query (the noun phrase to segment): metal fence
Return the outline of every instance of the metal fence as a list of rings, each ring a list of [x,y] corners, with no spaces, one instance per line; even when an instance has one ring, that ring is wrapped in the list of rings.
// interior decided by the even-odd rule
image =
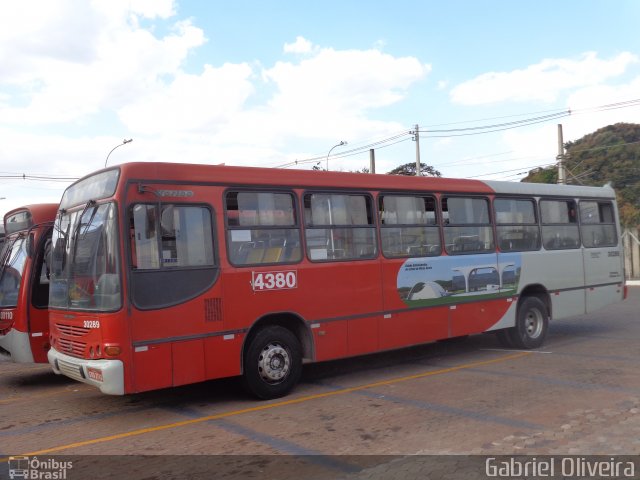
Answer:
[[[640,236],[637,228],[630,229],[628,228],[624,230],[622,237],[625,262],[625,275],[627,279],[640,279]]]

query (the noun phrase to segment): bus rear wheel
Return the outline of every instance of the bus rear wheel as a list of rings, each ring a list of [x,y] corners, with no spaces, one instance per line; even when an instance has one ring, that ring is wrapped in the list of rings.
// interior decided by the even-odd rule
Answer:
[[[262,399],[271,399],[284,396],[290,392],[299,380],[302,368],[302,359],[300,343],[295,335],[289,330],[281,326],[271,325],[259,330],[251,340],[244,356],[243,369],[243,383],[248,392]]]
[[[516,325],[512,328],[508,330],[508,335],[512,345],[517,348],[524,349],[533,349],[538,348],[543,345],[547,333],[549,316],[547,307],[543,301],[537,297],[530,296],[524,299],[519,306],[517,316]]]

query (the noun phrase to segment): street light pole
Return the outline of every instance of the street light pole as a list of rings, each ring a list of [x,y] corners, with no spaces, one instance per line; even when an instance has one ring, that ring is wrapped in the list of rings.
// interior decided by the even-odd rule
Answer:
[[[331,148],[328,153],[327,155],[326,162],[326,170],[329,171],[329,167],[328,163],[330,154],[333,149],[340,146],[347,145],[347,142],[345,141],[340,141],[340,142],[332,147]]]
[[[105,160],[105,164],[104,167],[106,168],[109,157],[113,151],[119,147],[129,143],[133,141],[133,139],[124,139],[122,143],[118,145],[115,146],[108,154]]]

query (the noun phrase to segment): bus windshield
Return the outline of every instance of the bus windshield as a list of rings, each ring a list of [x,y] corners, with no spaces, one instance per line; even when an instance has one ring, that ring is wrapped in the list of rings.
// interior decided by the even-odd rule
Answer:
[[[0,307],[17,307],[20,290],[21,281],[27,257],[26,244],[26,237],[20,236],[11,241],[10,239],[2,256],[2,263],[0,266]]]
[[[82,208],[78,208],[72,212],[62,211],[58,218],[52,237],[52,265],[50,299],[50,306],[58,308],[100,311],[111,311],[121,308],[121,296],[117,239],[116,207],[113,203],[97,205],[94,201],[90,201]]]

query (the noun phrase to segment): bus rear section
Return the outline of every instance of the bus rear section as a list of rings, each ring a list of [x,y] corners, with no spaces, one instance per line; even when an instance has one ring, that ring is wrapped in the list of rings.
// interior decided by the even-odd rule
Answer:
[[[27,206],[12,210],[5,215],[4,221],[6,236],[0,259],[0,354],[16,362],[33,362],[42,363],[47,361],[47,351],[49,347],[49,327],[48,312],[49,278],[48,252],[53,224],[57,210],[57,204],[42,204]]]

